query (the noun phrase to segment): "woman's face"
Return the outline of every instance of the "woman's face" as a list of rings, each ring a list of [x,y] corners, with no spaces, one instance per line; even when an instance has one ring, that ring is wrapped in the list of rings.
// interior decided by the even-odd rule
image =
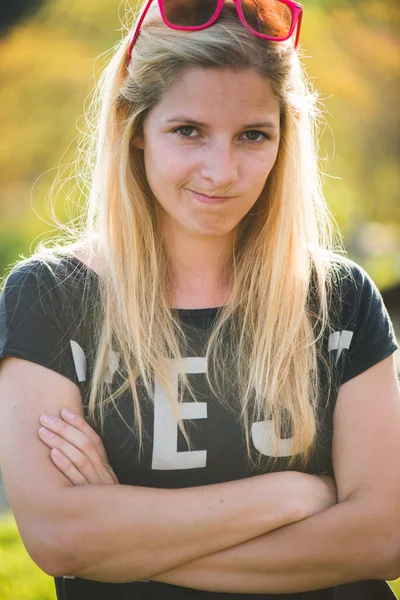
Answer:
[[[235,72],[231,70],[192,68],[172,84],[159,103],[150,110],[144,126],[144,138],[135,138],[135,144],[144,150],[145,169],[149,184],[160,206],[167,226],[175,232],[192,236],[225,236],[231,234],[258,199],[277,157],[280,134],[280,109],[269,81],[254,72]],[[228,198],[226,202],[218,204],[208,204],[201,202],[196,194]]]

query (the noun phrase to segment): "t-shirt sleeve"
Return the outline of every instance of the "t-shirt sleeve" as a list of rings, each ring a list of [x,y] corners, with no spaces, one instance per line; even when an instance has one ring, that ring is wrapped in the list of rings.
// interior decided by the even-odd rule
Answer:
[[[71,380],[77,384],[82,379],[76,369],[76,359],[79,355],[79,345],[71,337],[65,319],[66,312],[65,295],[60,281],[50,267],[38,260],[18,264],[7,278],[0,297],[0,360],[5,357],[16,357],[30,361],[55,371]]]
[[[364,269],[352,261],[349,261],[349,269],[343,280],[344,290],[342,309],[342,320],[341,331],[336,333],[336,338],[331,335],[331,342],[342,359],[341,384],[357,376],[396,351],[399,347],[397,341],[393,325],[383,300],[382,296],[373,280]]]

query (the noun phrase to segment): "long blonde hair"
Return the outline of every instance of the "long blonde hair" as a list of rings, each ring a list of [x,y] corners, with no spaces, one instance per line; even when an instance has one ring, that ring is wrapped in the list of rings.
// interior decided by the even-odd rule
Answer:
[[[317,97],[306,76],[298,54],[289,43],[269,43],[254,36],[239,23],[230,4],[226,3],[219,20],[210,28],[189,34],[169,29],[163,24],[155,2],[146,18],[127,69],[128,33],[117,46],[116,51],[101,77],[92,106],[95,116],[91,147],[86,150],[85,163],[90,167],[90,188],[84,226],[77,243],[47,248],[42,245],[36,255],[46,259],[60,250],[66,254],[89,244],[103,257],[104,271],[100,281],[100,303],[95,336],[97,350],[88,406],[88,419],[102,430],[108,405],[118,409],[118,398],[128,390],[132,392],[135,419],[132,431],[142,448],[144,431],[137,385],[139,376],[150,399],[156,376],[169,396],[181,430],[190,443],[178,411],[185,389],[196,399],[181,360],[187,343],[180,322],[170,305],[171,269],[160,238],[155,199],[146,180],[142,155],[132,142],[133,136],[142,133],[148,111],[158,103],[173,81],[186,69],[197,67],[217,69],[252,70],[270,80],[281,110],[281,140],[277,158],[260,198],[239,225],[229,266],[231,275],[231,288],[228,300],[218,313],[206,347],[207,381],[221,402],[225,402],[227,386],[236,386],[236,405],[229,406],[241,419],[250,458],[249,424],[264,421],[264,440],[269,420],[275,431],[274,461],[279,455],[280,436],[292,437],[291,467],[297,457],[305,466],[315,445],[318,430],[317,407],[329,395],[321,386],[316,362],[322,358],[321,341],[328,325],[331,272],[341,250],[339,238],[335,239],[335,225],[322,194],[317,153],[318,129],[321,118]],[[116,390],[106,381],[111,353],[116,350],[120,353],[119,373],[125,378],[122,386]],[[179,399],[174,397],[167,359],[176,359],[181,382]]]

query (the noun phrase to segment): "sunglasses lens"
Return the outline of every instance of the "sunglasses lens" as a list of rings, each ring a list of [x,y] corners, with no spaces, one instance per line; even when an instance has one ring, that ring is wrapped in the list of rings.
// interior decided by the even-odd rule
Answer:
[[[277,0],[241,0],[242,9],[245,20],[249,27],[256,32],[261,34],[278,38],[284,38],[288,36],[292,25],[292,13],[290,8],[284,3]]]
[[[218,4],[217,0],[163,0],[165,15],[170,24],[177,26],[188,27],[192,27],[204,25],[210,21],[214,15]]]

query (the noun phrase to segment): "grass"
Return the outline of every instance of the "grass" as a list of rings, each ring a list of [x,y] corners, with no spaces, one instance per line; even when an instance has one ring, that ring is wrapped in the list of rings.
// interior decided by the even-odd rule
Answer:
[[[0,518],[0,600],[55,600],[56,596],[54,582],[53,578],[44,573],[32,560],[26,550],[21,540],[12,513]]]
[[[53,578],[44,573],[32,560],[26,551],[21,540],[12,513],[0,518],[0,600],[55,600],[56,596]],[[400,578],[390,584],[400,600]]]

